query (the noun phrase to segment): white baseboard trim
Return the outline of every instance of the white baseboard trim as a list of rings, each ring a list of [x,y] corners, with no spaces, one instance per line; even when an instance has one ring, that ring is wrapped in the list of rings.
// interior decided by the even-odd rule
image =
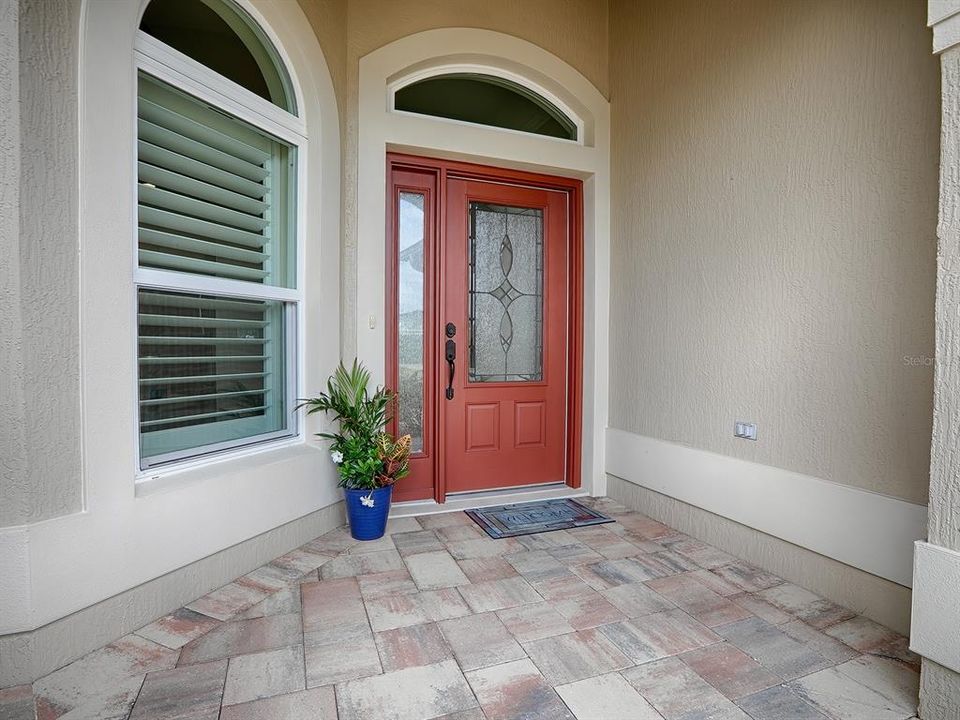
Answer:
[[[914,572],[910,642],[911,650],[955,672],[960,673],[960,603],[957,590],[960,586],[960,553],[931,543],[918,541],[915,545]]]
[[[898,499],[802,474],[675,444],[615,429],[607,429],[606,470],[610,474],[800,546],[907,587],[912,585],[913,547],[914,541],[926,539],[928,508]]]

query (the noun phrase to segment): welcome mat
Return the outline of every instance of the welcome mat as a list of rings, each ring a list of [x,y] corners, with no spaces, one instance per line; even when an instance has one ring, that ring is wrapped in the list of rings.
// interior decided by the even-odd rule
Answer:
[[[539,501],[467,510],[466,514],[472,518],[490,537],[496,539],[613,522],[612,518],[595,511],[571,499],[553,499]]]

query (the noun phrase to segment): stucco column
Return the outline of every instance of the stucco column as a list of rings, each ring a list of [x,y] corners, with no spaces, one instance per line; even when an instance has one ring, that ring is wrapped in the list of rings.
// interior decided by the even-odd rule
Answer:
[[[929,544],[960,553],[960,0],[929,0],[929,20],[934,32],[934,51],[941,54],[942,112],[936,308],[936,351],[935,400],[929,500]],[[921,717],[925,720],[960,719],[960,667],[947,668],[941,662],[957,665],[948,655],[938,655],[937,661],[924,656],[921,680]],[[920,616],[914,618],[914,627],[928,623],[938,632],[948,637],[960,634],[955,618],[934,619]],[[918,604],[915,596],[915,614],[929,613],[928,605]],[[924,651],[923,638],[914,632],[914,644],[920,652]],[[919,596],[931,592],[919,582],[913,590]],[[958,589],[954,587],[952,603],[956,603]]]

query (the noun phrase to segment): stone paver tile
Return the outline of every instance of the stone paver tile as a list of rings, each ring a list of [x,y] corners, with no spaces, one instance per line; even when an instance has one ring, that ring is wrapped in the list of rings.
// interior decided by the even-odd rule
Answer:
[[[38,718],[56,718],[72,710],[76,716],[106,717],[125,716],[129,711],[147,672],[169,669],[175,666],[179,652],[165,647],[136,635],[128,635],[36,681],[33,685]]]
[[[459,541],[483,539],[486,538],[492,542],[494,539],[490,537],[477,526],[473,523],[470,525],[453,525],[444,527],[436,528],[435,532],[438,538],[444,543],[450,543]]]
[[[403,569],[358,576],[359,589],[364,599],[389,595],[417,593],[418,589],[407,570]]]
[[[637,535],[648,540],[652,540],[666,536],[674,532],[671,528],[644,515],[632,512],[617,516],[617,524],[626,531]]]
[[[263,565],[238,579],[238,580],[263,587],[272,593],[284,589],[301,578],[305,573],[289,565],[279,565],[273,562]]]
[[[478,613],[507,608],[530,603],[541,602],[541,597],[533,587],[522,577],[514,577],[505,579],[462,585],[459,590],[465,601],[473,612]]]
[[[648,587],[643,583],[631,583],[614,587],[601,591],[602,595],[628,618],[635,618],[676,608],[674,604],[658,593]]]
[[[0,720],[35,720],[36,716],[35,702],[31,685],[20,685],[0,690]]]
[[[621,559],[635,556],[644,551],[638,543],[631,542],[622,536],[609,530],[604,526],[592,526],[583,528],[573,529],[569,531],[572,536],[607,559]]]
[[[190,641],[205,634],[221,623],[220,621],[187,608],[181,608],[153,622],[136,631],[137,635],[172,649],[178,649]]]
[[[434,720],[488,720],[480,707],[475,707],[470,709],[441,716],[433,719]]]
[[[821,629],[854,617],[855,613],[843,607],[829,601],[805,589],[790,583],[784,583],[756,593],[758,596],[770,602],[776,606],[815,627]]]
[[[448,552],[430,552],[409,556],[405,560],[409,571],[414,581],[420,590],[433,590],[467,584],[469,580]]]
[[[723,597],[729,597],[741,594],[743,592],[741,589],[717,575],[712,571],[704,569],[699,569],[686,574]]]
[[[301,548],[306,549],[322,554],[334,556],[346,551],[353,546],[360,542],[352,538],[348,527],[341,527],[325,534],[306,544]]]
[[[637,664],[685,652],[718,642],[720,638],[712,631],[681,611],[673,610],[644,616],[638,619],[602,626],[598,629],[618,646],[623,653]]]
[[[555,578],[567,576],[571,574],[567,567],[558,561],[545,550],[527,550],[510,554],[503,556],[515,569],[529,581],[533,583],[544,582]]]
[[[575,575],[570,574],[563,576],[555,577],[541,582],[533,583],[534,587],[545,600],[553,602],[578,597],[584,598],[593,596],[596,592],[592,587]]]
[[[775,575],[743,561],[737,561],[714,569],[713,573],[724,580],[746,592],[758,592],[783,583],[783,579]]]
[[[751,617],[751,613],[742,607],[733,603],[717,594],[693,578],[688,575],[674,575],[646,582],[647,586],[682,609],[700,622],[709,627],[715,627]]]
[[[738,705],[742,708],[755,720],[828,720],[828,718],[786,686],[775,686],[739,700]]]
[[[297,645],[270,651],[230,658],[223,698],[223,705],[237,704],[306,689],[303,646]]]
[[[353,639],[348,645],[337,641],[304,646],[304,655],[307,687],[309,688],[381,674],[382,669],[373,633]]]
[[[627,514],[631,512],[626,506],[615,500],[606,496],[594,497],[586,496],[577,498],[577,502],[592,508],[607,515],[616,516]],[[610,525],[602,525],[606,528]]]
[[[419,516],[418,519],[423,529],[435,529],[448,526],[463,525],[476,527],[476,523],[468,516],[462,512],[448,512]]]
[[[403,568],[403,562],[397,550],[389,550],[367,553],[340,555],[324,565],[320,571],[320,576],[323,580],[357,576],[361,575],[379,573]]]
[[[359,589],[359,581],[355,578],[351,577],[301,585],[303,639],[305,644],[348,643],[357,638],[366,638],[371,632]]]
[[[130,720],[217,720],[227,671],[227,660],[220,661],[148,673],[130,716]]]
[[[421,530],[413,532],[400,533],[393,536],[393,541],[401,557],[428,552],[441,551],[445,549],[442,543],[437,536],[437,532],[433,530]]]
[[[733,700],[740,698],[781,683],[781,678],[764,669],[755,661],[736,647],[728,643],[719,643],[714,645],[695,650],[680,656],[683,661],[705,680],[727,697]]]
[[[564,530],[553,531],[517,536],[513,539],[518,543],[518,550],[525,549],[531,551],[548,550],[576,542],[575,538]]]
[[[779,625],[795,620],[793,616],[754,594],[745,593],[739,595],[729,596],[731,601],[749,611],[756,616],[773,625]]]
[[[476,706],[477,702],[466,680],[454,661],[449,660],[429,666],[407,668],[377,676],[343,683],[337,686],[336,693],[340,720],[369,720],[373,718],[389,718],[393,720],[421,720],[462,711]]]
[[[219,720],[337,720],[335,692],[333,686],[325,686],[298,692],[281,695],[223,708]]]
[[[439,623],[440,628],[461,667],[465,670],[471,670],[525,657],[525,652],[512,636],[496,614],[491,612],[443,621]]]
[[[664,542],[669,549],[687,558],[702,568],[709,569],[715,569],[736,562],[737,558],[724,552],[713,546],[692,538],[685,538],[675,542]]]
[[[605,557],[595,551],[585,544],[578,542],[572,543],[547,549],[546,552],[563,565],[569,566],[574,565],[588,564],[603,561]]]
[[[573,632],[574,628],[570,626],[566,619],[555,610],[546,602],[538,602],[498,611],[497,615],[514,637],[521,643],[562,634]]]
[[[633,664],[614,644],[597,629],[593,628],[572,633],[542,639],[524,644],[524,649],[550,684],[555,686],[627,668]]]
[[[571,570],[590,586],[597,590],[601,590],[620,585],[647,581],[661,576],[662,574],[636,562],[636,558],[626,558],[615,560],[609,560],[598,563],[571,567]]]
[[[300,584],[295,584],[283,590],[276,592],[239,615],[236,619],[250,619],[267,616],[300,612],[301,608]],[[316,581],[315,576],[312,581]]]
[[[219,620],[229,620],[272,594],[273,590],[260,584],[241,578],[209,593],[185,606],[189,609]]]
[[[552,606],[564,617],[574,629],[579,630],[624,620],[627,616],[611,603],[602,595],[594,591],[590,595],[576,596],[564,599],[550,601]]]
[[[515,568],[503,558],[497,557],[493,558],[477,558],[458,561],[458,564],[471,583],[477,583],[494,580],[498,580],[517,576],[518,574]]]
[[[195,664],[234,656],[271,650],[301,643],[302,639],[300,615],[295,613],[223,623],[206,635],[196,639],[185,645],[181,652],[179,665]]]
[[[388,536],[419,531],[424,529],[417,517],[392,517],[388,519],[385,532]]]
[[[470,615],[470,610],[455,587],[438,590],[406,595],[388,596],[369,599],[365,602],[371,626],[375,632]]]
[[[879,694],[896,706],[902,709],[911,715],[917,712],[920,674],[897,660],[871,655],[864,655],[837,666],[837,670]]]
[[[493,539],[486,537],[485,538],[450,541],[445,543],[448,551],[455,560],[461,560],[477,558],[499,557],[519,551],[523,548],[514,538]]]
[[[793,620],[779,626],[780,630],[795,639],[803,643],[826,659],[834,663],[841,663],[859,656],[857,651],[836,639],[831,637],[799,620]]]
[[[299,548],[275,559],[271,564],[282,568],[286,568],[292,571],[296,571],[301,576],[316,570],[330,560],[333,556],[329,554],[323,554],[315,552],[305,548]]]
[[[689,716],[696,712],[719,712],[729,707],[730,701],[677,657],[670,657],[644,664],[622,671],[622,676],[646,698],[661,715],[668,720],[678,720]]]
[[[803,643],[787,635],[778,628],[758,618],[752,618],[718,628],[716,632],[755,659],[766,669],[787,680],[793,679],[821,669],[833,664]]]
[[[695,563],[670,550],[660,550],[656,552],[644,553],[635,557],[631,560],[647,569],[656,577],[665,577],[693,571],[699,569]]]
[[[660,720],[660,715],[619,673],[610,673],[556,687],[557,692],[578,720],[609,720],[613,718],[629,718],[633,720]]]
[[[909,664],[915,668],[919,668],[920,660],[916,654],[909,650],[909,639],[863,616],[857,616],[825,629],[826,634],[863,653],[868,653],[897,659]]]
[[[490,667],[467,672],[466,677],[488,720],[574,720],[572,716],[555,692],[530,660],[526,658]]]
[[[790,688],[802,698],[833,720],[904,720],[913,714],[882,695],[858,682],[835,667],[831,667],[806,676],[790,684]]]
[[[435,623],[429,623],[400,628],[376,633],[375,638],[384,672],[389,672],[409,667],[431,665],[453,657],[451,649]]]
[[[378,552],[389,552],[397,549],[390,534],[386,534],[382,537],[374,540],[360,541],[351,547],[347,552],[352,555],[368,554]]]

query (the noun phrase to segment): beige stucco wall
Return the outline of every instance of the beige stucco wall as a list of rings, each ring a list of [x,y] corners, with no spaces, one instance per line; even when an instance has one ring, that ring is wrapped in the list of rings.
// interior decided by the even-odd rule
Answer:
[[[808,0],[801,2],[667,0],[644,2],[617,0],[611,4],[612,208],[610,426],[920,502],[926,503],[931,422],[939,74],[921,4],[907,0]],[[734,419],[758,422],[759,442],[733,439]]]
[[[339,99],[343,137],[342,160],[343,213],[341,223],[343,237],[341,303],[342,310],[341,345],[344,356],[350,358],[356,353],[357,234],[356,227],[358,69],[360,57],[390,42],[421,31],[445,27],[465,27],[486,29],[516,36],[540,46],[560,57],[582,73],[606,96],[608,89],[608,17],[606,0],[491,0],[479,3],[468,0],[412,0],[405,2],[390,0],[299,0],[324,49]]]

